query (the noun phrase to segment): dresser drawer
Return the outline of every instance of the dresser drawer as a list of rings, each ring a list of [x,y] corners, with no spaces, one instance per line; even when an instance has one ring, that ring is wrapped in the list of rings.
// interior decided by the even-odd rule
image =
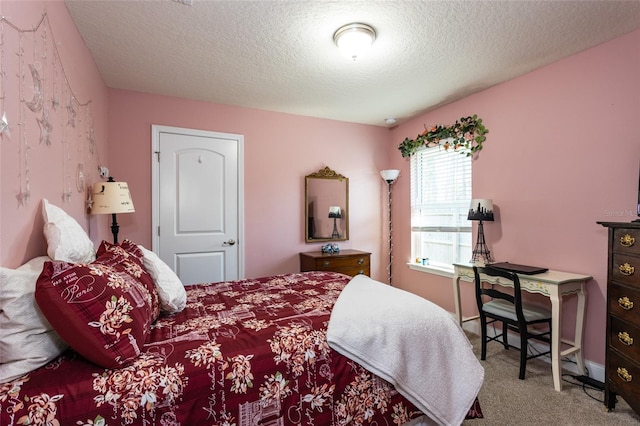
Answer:
[[[614,231],[612,246],[612,250],[617,253],[623,253],[640,255],[640,230],[638,229],[619,228]]]
[[[361,275],[365,275],[370,276],[370,270],[369,265],[365,265],[360,267],[343,267],[339,268],[327,269],[327,271],[337,272],[352,276]]]
[[[616,393],[620,393],[631,405],[640,400],[640,366],[636,363],[619,354],[614,350],[608,351],[607,372],[608,384]]]
[[[611,317],[609,341],[610,347],[615,349],[629,358],[633,360],[640,360],[640,328],[639,328],[632,324],[615,317]],[[640,377],[638,377],[639,381],[640,383]]]
[[[610,315],[614,315],[626,322],[636,324],[640,324],[640,289],[637,289],[619,285],[614,283],[610,283],[608,289],[608,306]]]
[[[358,266],[369,266],[369,258],[364,256],[356,256],[358,257],[340,258],[330,258],[316,259],[315,265],[321,270],[334,270],[337,268],[351,267]]]
[[[613,259],[610,274],[610,278],[615,281],[640,288],[640,257],[626,254],[615,253],[612,257]]]
[[[345,250],[331,254],[319,252],[312,252],[300,253],[300,268],[302,272],[315,270],[320,271],[328,271],[337,272],[353,276],[361,274],[370,275],[370,253],[356,250]]]

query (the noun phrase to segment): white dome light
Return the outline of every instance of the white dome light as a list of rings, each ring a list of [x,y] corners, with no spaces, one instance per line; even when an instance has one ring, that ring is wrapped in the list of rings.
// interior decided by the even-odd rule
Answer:
[[[334,41],[341,53],[348,58],[355,60],[371,47],[372,44],[376,37],[375,31],[371,26],[360,23],[352,23],[339,28],[334,34]]]

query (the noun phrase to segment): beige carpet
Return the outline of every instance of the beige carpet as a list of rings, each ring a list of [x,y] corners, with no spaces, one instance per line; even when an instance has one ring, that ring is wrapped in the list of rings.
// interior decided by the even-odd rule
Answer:
[[[563,375],[563,392],[556,392],[553,387],[551,364],[540,359],[528,360],[525,380],[518,380],[519,354],[517,350],[504,350],[502,346],[494,342],[489,342],[487,349],[487,361],[480,361],[485,369],[485,380],[478,396],[485,419],[467,420],[462,425],[474,426],[497,425],[572,425],[580,426],[621,425],[640,425],[640,419],[619,396],[615,411],[607,412],[603,402],[605,392],[592,389],[584,389],[582,383],[576,383],[569,373]],[[467,332],[478,358],[480,353],[480,337]]]

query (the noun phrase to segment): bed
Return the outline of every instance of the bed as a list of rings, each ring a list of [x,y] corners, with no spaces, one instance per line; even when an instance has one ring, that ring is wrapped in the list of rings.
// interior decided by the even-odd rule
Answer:
[[[30,322],[36,316],[45,316],[51,327],[39,331],[32,325],[32,334],[50,334],[51,345],[61,352],[49,360],[37,359],[41,366],[0,383],[0,422],[3,426],[22,425],[273,425],[357,425],[456,424],[467,418],[483,417],[476,396],[482,381],[482,368],[471,364],[468,382],[461,366],[433,365],[468,391],[437,389],[437,393],[454,402],[454,415],[422,414],[431,408],[402,381],[394,382],[394,375],[375,365],[367,367],[369,347],[360,355],[346,345],[340,345],[340,323],[331,312],[336,304],[343,304],[343,314],[349,315],[352,310],[341,295],[348,289],[356,290],[353,277],[331,272],[310,272],[187,286],[182,303],[161,282],[168,272],[145,248],[126,241],[118,246],[103,241],[93,262],[76,263],[39,258],[13,271],[1,268],[3,284],[0,309],[5,335],[10,333],[6,318],[12,316],[9,307],[31,302]],[[12,296],[12,281],[22,289],[28,287],[28,277],[38,277],[31,294]],[[34,357],[41,348],[31,345],[31,337],[23,337],[18,345]],[[130,310],[118,310],[124,294],[133,294]],[[467,341],[442,353],[470,353]],[[327,327],[333,327],[334,344],[329,344]],[[89,303],[110,308],[97,313]],[[383,285],[368,278],[359,285]],[[110,294],[114,281],[123,293]],[[9,362],[8,348],[3,348],[3,363]],[[146,262],[149,255],[160,268]],[[352,357],[342,355],[352,350]],[[466,392],[464,399],[455,399]]]

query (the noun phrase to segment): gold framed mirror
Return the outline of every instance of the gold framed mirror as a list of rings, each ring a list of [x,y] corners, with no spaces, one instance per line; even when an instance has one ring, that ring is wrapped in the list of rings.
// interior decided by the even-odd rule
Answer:
[[[349,179],[342,175],[335,172],[328,167],[324,168],[305,177],[305,242],[322,242],[345,241],[349,239]]]

